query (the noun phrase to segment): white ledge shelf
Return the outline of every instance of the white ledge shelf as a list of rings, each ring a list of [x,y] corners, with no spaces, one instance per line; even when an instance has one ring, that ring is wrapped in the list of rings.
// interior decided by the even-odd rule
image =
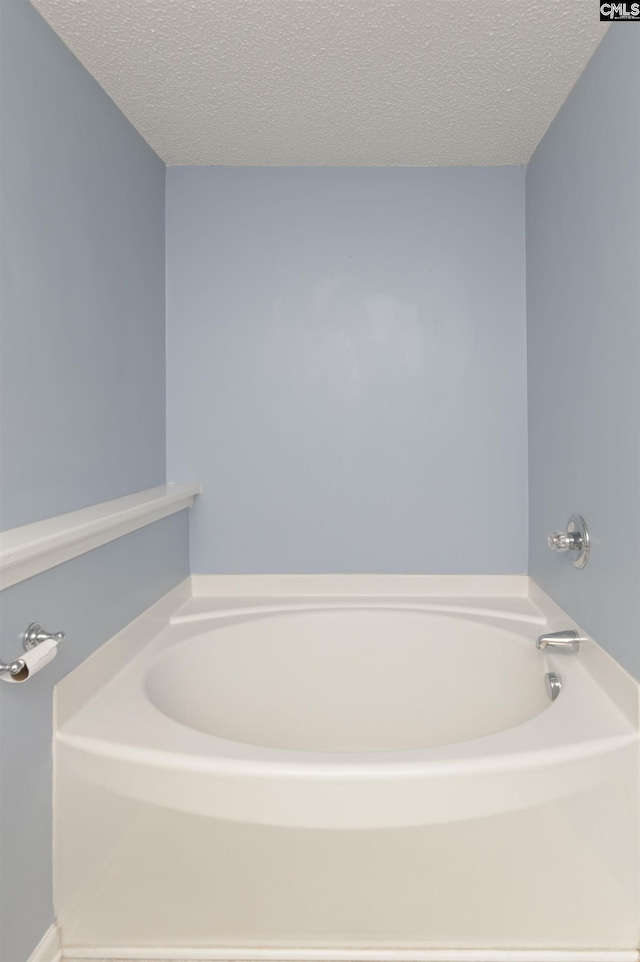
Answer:
[[[147,525],[191,506],[195,497],[201,492],[200,484],[173,484],[169,483],[52,518],[0,532],[0,589],[4,589]]]

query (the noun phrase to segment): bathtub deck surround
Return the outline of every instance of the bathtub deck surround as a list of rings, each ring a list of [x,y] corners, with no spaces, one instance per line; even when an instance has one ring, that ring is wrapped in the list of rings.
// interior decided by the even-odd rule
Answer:
[[[349,956],[350,962],[638,962],[640,954],[636,949],[558,950],[518,949],[457,949],[449,950],[437,949],[393,948],[382,952],[371,949],[351,949]],[[259,949],[252,949],[251,960],[247,960],[245,956],[227,949],[213,951],[209,949],[194,949],[177,957],[173,951],[155,950],[151,956],[148,950],[143,950],[143,955],[133,948],[128,958],[110,953],[74,955],[65,955],[64,962],[157,962],[342,962],[344,954],[338,951],[321,952],[311,949],[307,951],[280,949]],[[29,962],[59,962],[55,960],[29,959]]]
[[[235,575],[191,574],[193,598],[262,598],[267,599],[288,597],[301,598],[318,596],[331,597],[408,597],[499,598],[508,603],[518,604],[530,594],[530,579],[525,574],[495,575],[330,574],[265,574]]]
[[[414,948],[391,948],[386,951],[378,951],[374,949],[350,949],[349,962],[638,962],[640,954],[636,949],[553,949],[549,950],[541,949],[418,949]],[[227,949],[192,949],[177,956],[172,950],[156,949],[151,955],[148,949],[137,950],[133,947],[125,960],[120,954],[106,953],[99,950],[99,954],[84,951],[82,956],[65,954],[64,962],[167,962],[343,962],[344,953],[337,950],[319,951],[315,948],[304,951],[297,949],[252,949],[250,961],[243,954]],[[29,959],[29,962],[58,962],[57,959]]]
[[[143,623],[130,627],[60,683],[57,690],[56,765],[56,909],[69,959],[400,959],[472,962],[485,958],[476,946],[494,951],[493,962],[515,947],[518,960],[587,959],[631,961],[637,942],[635,855],[638,735],[638,685],[589,637],[576,654],[540,652],[534,643],[541,633],[577,626],[529,579],[359,577],[295,578],[226,578],[227,594],[209,590],[217,582],[196,578],[145,618],[144,641],[134,642]],[[562,676],[562,693],[551,703],[543,684],[546,671]],[[458,709],[459,699],[486,705],[466,714]],[[424,706],[432,716],[428,732],[417,725]],[[570,903],[556,898],[558,888],[573,893]],[[551,851],[554,886],[548,886]]]

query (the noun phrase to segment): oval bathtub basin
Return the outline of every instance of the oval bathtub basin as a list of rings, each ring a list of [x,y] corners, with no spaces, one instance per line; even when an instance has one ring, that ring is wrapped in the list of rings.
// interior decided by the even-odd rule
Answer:
[[[635,731],[584,668],[584,653],[572,656],[536,651],[534,638],[546,628],[543,617],[511,616],[508,611],[455,608],[455,603],[346,603],[328,598],[323,603],[265,605],[262,609],[200,610],[196,620],[172,623],[56,733],[57,768],[112,792],[158,807],[211,818],[298,828],[365,829],[437,824],[488,816],[544,804],[622,776],[638,743]],[[548,670],[562,675],[562,692],[550,702],[543,677]]]
[[[151,703],[178,723],[219,738],[271,748],[308,752],[377,752],[429,748],[489,735],[524,722],[551,705],[544,686],[543,660],[528,638],[494,626],[441,615],[406,611],[338,610],[273,616],[218,629],[189,640],[168,651],[148,674],[146,689]]]

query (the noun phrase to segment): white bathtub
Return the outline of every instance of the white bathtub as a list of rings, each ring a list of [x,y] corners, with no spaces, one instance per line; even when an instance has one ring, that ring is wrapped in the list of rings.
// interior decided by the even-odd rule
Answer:
[[[551,626],[547,615],[528,599],[463,598],[255,599],[241,603],[199,598],[187,602],[148,645],[57,731],[58,850],[65,850],[57,877],[57,902],[70,945],[108,947],[116,954],[134,946],[212,947],[257,958],[265,947],[345,946],[348,955],[376,944],[436,946],[633,948],[637,941],[637,851],[628,849],[637,819],[628,806],[637,768],[637,729],[594,676],[590,640],[578,655],[537,651],[534,639]],[[561,695],[552,702],[545,687],[545,672],[561,675]],[[570,885],[575,909],[549,895]],[[92,883],[102,895],[86,899]]]

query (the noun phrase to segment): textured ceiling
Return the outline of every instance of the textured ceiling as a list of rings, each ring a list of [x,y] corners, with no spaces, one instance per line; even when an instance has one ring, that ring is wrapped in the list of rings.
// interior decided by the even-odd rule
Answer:
[[[526,163],[604,33],[595,0],[31,0],[36,7],[166,163],[172,165],[493,165]]]

